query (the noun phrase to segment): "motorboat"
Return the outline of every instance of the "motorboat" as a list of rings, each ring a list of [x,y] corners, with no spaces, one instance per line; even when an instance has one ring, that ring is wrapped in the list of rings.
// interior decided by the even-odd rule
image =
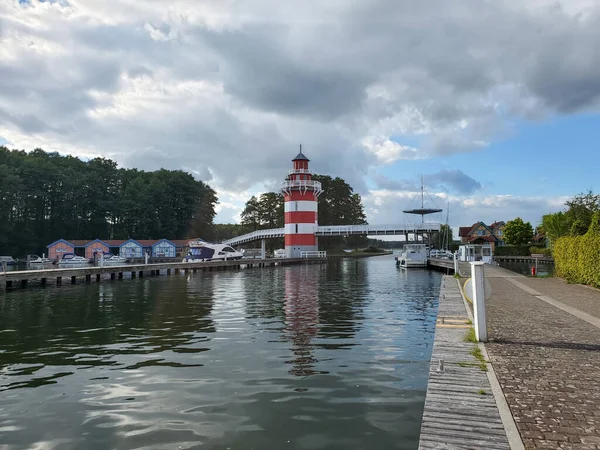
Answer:
[[[84,257],[78,256],[73,253],[65,253],[61,256],[63,257],[57,261],[59,265],[79,265],[86,264],[90,263],[90,260]]]
[[[191,241],[189,244],[189,250],[182,262],[214,261],[217,260],[241,260],[244,255],[226,244],[214,243],[210,243],[203,241]]]
[[[286,256],[286,254],[285,249],[278,249],[274,251],[273,257],[276,258],[285,258]]]
[[[123,256],[117,255],[115,255],[110,252],[105,252],[101,256],[104,264],[123,264],[127,262],[127,258]],[[97,261],[99,262],[101,257],[97,257]]]
[[[16,265],[17,263],[17,261],[11,256],[0,256],[0,266],[4,265],[5,264],[8,266]]]
[[[428,250],[426,244],[405,244],[400,255],[395,257],[396,265],[399,267],[408,268],[427,267]]]
[[[31,265],[35,265],[50,264],[53,262],[49,258],[43,257],[34,254],[32,255],[28,255],[29,257],[29,264]]]

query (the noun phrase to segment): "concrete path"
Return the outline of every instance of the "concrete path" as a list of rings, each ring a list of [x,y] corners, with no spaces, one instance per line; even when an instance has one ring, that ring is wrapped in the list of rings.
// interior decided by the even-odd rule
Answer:
[[[485,273],[493,292],[487,302],[489,341],[485,346],[526,449],[600,449],[600,291],[584,286],[570,285],[559,279],[525,277],[495,266],[486,266]]]

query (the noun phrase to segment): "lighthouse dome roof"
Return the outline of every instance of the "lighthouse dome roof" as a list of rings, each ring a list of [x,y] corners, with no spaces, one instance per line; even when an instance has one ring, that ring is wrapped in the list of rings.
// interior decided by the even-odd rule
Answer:
[[[310,161],[302,152],[301,150],[298,154],[292,161],[304,160],[305,161]]]

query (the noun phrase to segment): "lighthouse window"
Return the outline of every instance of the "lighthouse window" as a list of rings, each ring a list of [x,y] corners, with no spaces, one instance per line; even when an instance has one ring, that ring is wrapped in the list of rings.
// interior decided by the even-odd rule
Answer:
[[[298,211],[298,201],[295,201],[294,203],[295,207],[295,211]]]
[[[295,232],[297,235],[298,231],[298,224],[295,224]]]

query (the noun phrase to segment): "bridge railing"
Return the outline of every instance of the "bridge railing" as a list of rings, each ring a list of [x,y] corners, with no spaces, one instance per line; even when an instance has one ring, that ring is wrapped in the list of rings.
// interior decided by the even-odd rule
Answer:
[[[440,223],[418,223],[420,224],[392,225],[348,225],[326,226],[318,226],[316,232],[319,235],[335,235],[358,234],[396,233],[412,233],[420,231],[440,231]]]
[[[230,245],[238,243],[243,243],[262,238],[284,236],[284,228],[276,228],[274,229],[269,229],[257,230],[253,232],[249,233],[230,239],[222,241],[225,244]]]
[[[327,252],[325,251],[301,251],[300,255],[302,259],[303,258],[326,258],[327,256]]]

